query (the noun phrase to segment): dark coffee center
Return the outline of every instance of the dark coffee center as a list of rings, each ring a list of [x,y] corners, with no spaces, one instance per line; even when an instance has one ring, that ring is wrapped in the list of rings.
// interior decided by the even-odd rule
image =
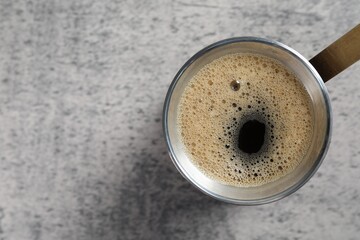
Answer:
[[[256,120],[250,120],[246,122],[245,122],[241,128],[239,134],[239,138],[238,145],[239,149],[246,153],[250,153],[249,154],[258,152],[261,148],[264,143],[265,129],[265,124],[260,122]]]

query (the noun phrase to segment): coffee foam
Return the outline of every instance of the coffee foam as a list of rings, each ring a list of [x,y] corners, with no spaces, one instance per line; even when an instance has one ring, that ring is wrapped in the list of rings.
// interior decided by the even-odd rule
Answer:
[[[261,55],[245,54],[232,54],[221,57],[206,65],[190,80],[183,93],[178,110],[178,120],[179,132],[187,154],[194,164],[207,176],[221,183],[234,186],[259,186],[276,180],[294,170],[303,158],[307,151],[311,142],[313,125],[311,102],[309,95],[293,73],[277,61]],[[238,137],[241,126],[248,120],[256,119],[266,124],[265,143],[258,153],[249,154],[242,152],[237,146]],[[240,88],[236,89],[231,85],[233,81],[240,83]]]

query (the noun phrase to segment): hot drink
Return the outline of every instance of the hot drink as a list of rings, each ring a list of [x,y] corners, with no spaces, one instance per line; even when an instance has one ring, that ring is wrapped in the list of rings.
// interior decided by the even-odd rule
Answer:
[[[247,54],[230,54],[215,60],[201,68],[190,80],[182,95],[178,111],[178,132],[188,156],[197,167],[207,176],[221,183],[234,186],[259,186],[276,180],[294,170],[306,154],[312,139],[313,129],[313,112],[310,98],[306,90],[294,74],[279,62],[273,59],[261,55]]]

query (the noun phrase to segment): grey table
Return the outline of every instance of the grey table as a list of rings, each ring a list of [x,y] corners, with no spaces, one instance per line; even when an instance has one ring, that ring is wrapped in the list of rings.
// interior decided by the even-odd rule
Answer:
[[[218,202],[200,193],[181,177],[168,157],[162,134],[161,121],[162,104],[168,87],[175,73],[190,56],[205,46],[218,40],[235,36],[254,35],[278,40],[294,48],[309,59],[360,21],[360,0],[280,1],[199,1],[181,0],[177,1],[65,0],[50,0],[28,1],[0,0],[0,240],[97,239],[321,239],[359,239],[360,229],[360,63],[355,65],[327,83],[332,102],[334,116],[332,144],[325,160],[317,174],[298,192],[276,203],[254,207],[242,207]]]

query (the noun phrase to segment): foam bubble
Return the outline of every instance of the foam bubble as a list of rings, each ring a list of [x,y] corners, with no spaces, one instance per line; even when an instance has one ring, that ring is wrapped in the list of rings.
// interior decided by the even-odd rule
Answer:
[[[179,132],[187,153],[195,165],[210,178],[225,184],[236,186],[256,186],[271,182],[291,172],[299,163],[305,155],[311,141],[313,124],[311,103],[309,95],[293,73],[288,70],[279,62],[261,55],[239,54],[231,54],[217,59],[203,67],[190,81],[184,92],[179,105],[178,118]],[[258,152],[249,154],[242,151],[238,148],[239,138],[239,131],[246,121],[254,119],[265,124],[264,144]]]

